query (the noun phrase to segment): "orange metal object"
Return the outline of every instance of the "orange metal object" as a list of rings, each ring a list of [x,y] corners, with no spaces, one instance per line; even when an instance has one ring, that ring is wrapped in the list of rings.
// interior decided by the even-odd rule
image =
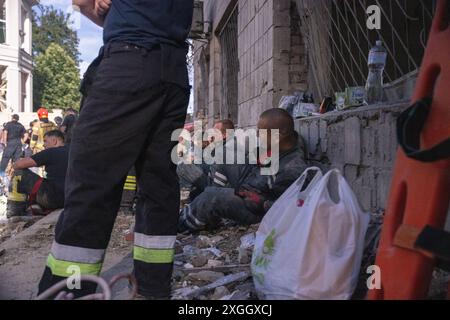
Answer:
[[[375,264],[381,268],[381,289],[369,289],[368,298],[373,300],[424,299],[427,295],[435,263],[434,259],[427,257],[416,251],[398,247],[394,245],[394,238],[400,226],[405,225],[416,227],[421,229],[427,225],[443,229],[450,202],[450,159],[429,163],[424,163],[406,157],[402,149],[398,149],[389,199],[380,243]],[[450,29],[449,24],[450,0],[438,0],[437,8],[413,98],[414,102],[425,97],[433,97],[433,101],[430,114],[421,136],[421,149],[427,149],[450,137]]]

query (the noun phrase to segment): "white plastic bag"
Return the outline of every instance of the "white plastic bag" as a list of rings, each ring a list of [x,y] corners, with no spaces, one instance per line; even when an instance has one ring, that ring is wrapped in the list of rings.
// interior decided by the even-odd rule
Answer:
[[[364,239],[370,216],[362,211],[352,190],[338,170],[332,170],[322,177],[319,170],[305,190],[301,192],[308,172],[318,168],[310,168],[289,188],[272,207],[264,218],[257,233],[252,261],[252,272],[257,293],[261,299],[350,299],[356,287],[364,246]],[[337,192],[329,192],[331,186],[336,186]],[[334,183],[329,183],[332,177],[336,178]]]

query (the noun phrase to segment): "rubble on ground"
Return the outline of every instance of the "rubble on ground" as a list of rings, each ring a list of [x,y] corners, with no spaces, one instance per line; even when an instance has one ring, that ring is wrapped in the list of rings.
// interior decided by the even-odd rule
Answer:
[[[28,228],[43,217],[34,216],[14,217],[7,219],[6,214],[6,204],[7,200],[6,196],[0,196],[0,244],[9,239],[12,238],[24,230]]]
[[[259,225],[244,227],[228,222],[221,229],[209,232],[203,231],[197,234],[179,234],[176,242],[174,268],[172,282],[172,299],[177,300],[256,300],[257,296],[251,275],[250,264],[257,230]],[[366,283],[368,275],[366,271],[367,267],[374,264],[376,251],[378,245],[383,218],[383,211],[373,214],[367,233],[363,260],[357,289],[352,299],[363,299],[367,290]],[[107,256],[114,256],[118,258],[109,262],[113,265],[132,251],[133,242],[126,236],[133,233],[134,216],[119,211],[108,249]],[[11,220],[7,223],[0,222],[0,243],[4,240],[9,239],[36,222],[41,217],[27,217]],[[21,250],[26,251],[36,250],[44,244],[52,241],[54,234],[54,223],[43,226],[40,231],[29,236],[28,240]],[[443,299],[449,277],[449,273],[437,270],[434,274],[430,290],[430,299]],[[20,263],[15,260],[16,255],[0,247],[0,266],[6,263],[13,264]]]
[[[257,299],[251,276],[250,265],[255,236],[258,225],[245,227],[229,224],[221,229],[213,232],[202,232],[197,235],[178,235],[175,251],[175,264],[173,276],[173,300],[244,300]]]

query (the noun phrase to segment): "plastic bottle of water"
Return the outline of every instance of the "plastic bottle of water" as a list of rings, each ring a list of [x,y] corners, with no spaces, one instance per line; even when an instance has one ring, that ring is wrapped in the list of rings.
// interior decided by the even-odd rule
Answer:
[[[375,104],[381,102],[383,97],[383,72],[386,64],[387,54],[386,49],[382,45],[382,41],[378,40],[380,41],[376,41],[376,45],[370,50],[369,55],[368,61],[369,73],[366,85],[366,100],[368,104]]]

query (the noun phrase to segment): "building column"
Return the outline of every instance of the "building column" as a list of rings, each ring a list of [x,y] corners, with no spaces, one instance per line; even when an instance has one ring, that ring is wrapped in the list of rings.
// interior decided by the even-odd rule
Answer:
[[[12,112],[20,112],[21,98],[21,94],[22,90],[21,85],[22,80],[21,77],[21,73],[17,66],[9,66],[7,70],[7,106],[9,110],[12,110]]]
[[[25,106],[24,105],[25,110],[23,111],[28,112],[33,112],[33,74],[30,70],[30,72],[28,75],[28,79],[26,85],[26,92],[27,96]]]
[[[19,27],[20,21],[21,1],[13,0],[6,0],[6,22],[7,26],[6,27],[7,31],[6,32],[7,36],[6,37],[6,43],[10,46],[14,48],[20,48],[20,44]]]

